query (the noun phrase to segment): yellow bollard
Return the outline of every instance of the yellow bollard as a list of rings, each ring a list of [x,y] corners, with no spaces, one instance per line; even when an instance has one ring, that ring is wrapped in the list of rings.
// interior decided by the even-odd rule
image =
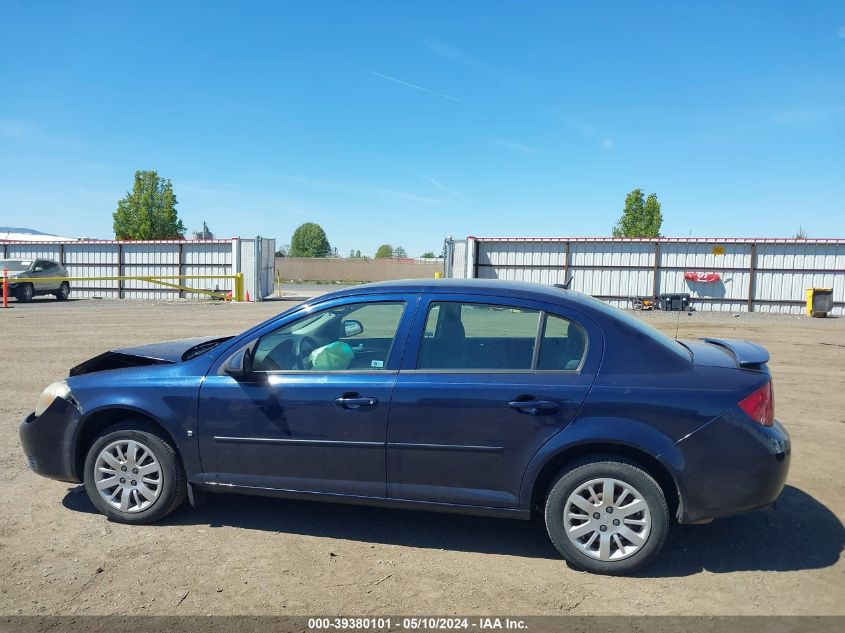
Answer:
[[[235,276],[235,280],[234,297],[235,301],[240,302],[244,302],[244,276],[242,272],[238,272]]]
[[[434,273],[434,277],[435,279],[439,279],[442,278],[443,274],[443,273],[438,271]]]

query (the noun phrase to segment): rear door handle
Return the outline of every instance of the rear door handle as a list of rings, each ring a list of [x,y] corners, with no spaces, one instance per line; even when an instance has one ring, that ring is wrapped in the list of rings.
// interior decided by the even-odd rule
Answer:
[[[548,415],[558,412],[559,406],[555,401],[535,400],[516,400],[508,402],[508,407],[515,410],[520,413],[531,415]]]
[[[378,405],[378,400],[372,397],[350,396],[342,396],[334,400],[334,403],[338,406],[345,409],[352,410],[364,407],[372,407]]]

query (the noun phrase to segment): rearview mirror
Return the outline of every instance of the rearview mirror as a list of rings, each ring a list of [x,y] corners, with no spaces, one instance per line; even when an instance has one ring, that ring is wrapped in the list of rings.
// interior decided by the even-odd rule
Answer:
[[[343,320],[342,325],[343,329],[345,338],[352,337],[357,335],[363,333],[364,329],[363,325],[360,321],[349,319],[351,320]]]
[[[223,372],[228,375],[234,377],[243,377],[248,375],[251,370],[251,354],[252,344],[239,350],[226,361],[223,366]]]

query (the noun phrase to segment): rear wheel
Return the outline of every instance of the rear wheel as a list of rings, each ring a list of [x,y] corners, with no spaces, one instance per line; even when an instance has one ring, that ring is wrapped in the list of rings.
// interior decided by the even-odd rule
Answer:
[[[25,283],[23,284],[18,284],[15,290],[15,295],[16,299],[20,302],[29,302],[33,299],[34,295],[34,286],[30,283]]]
[[[654,478],[638,465],[621,457],[609,455],[589,458],[577,462],[561,474],[550,490],[546,503],[545,516],[548,533],[557,550],[573,565],[594,573],[617,575],[630,573],[650,563],[664,545],[668,533],[669,513],[664,494]]]
[[[84,470],[84,483],[86,491],[93,504],[104,514],[113,520],[125,523],[142,524],[155,522],[173,511],[183,502],[186,495],[186,480],[181,462],[173,446],[154,429],[141,420],[122,424],[108,429],[94,441],[87,453]]]
[[[64,301],[69,297],[70,291],[70,287],[68,282],[62,282],[60,287],[55,294],[56,299],[60,301]]]

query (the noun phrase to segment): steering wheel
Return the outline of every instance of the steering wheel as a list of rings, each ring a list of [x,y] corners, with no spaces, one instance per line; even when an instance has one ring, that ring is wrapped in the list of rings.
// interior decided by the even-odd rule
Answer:
[[[307,358],[318,346],[316,342],[310,337],[306,335],[303,335],[295,339],[293,348],[296,367],[301,370],[311,369],[311,367],[306,367],[305,364]]]

